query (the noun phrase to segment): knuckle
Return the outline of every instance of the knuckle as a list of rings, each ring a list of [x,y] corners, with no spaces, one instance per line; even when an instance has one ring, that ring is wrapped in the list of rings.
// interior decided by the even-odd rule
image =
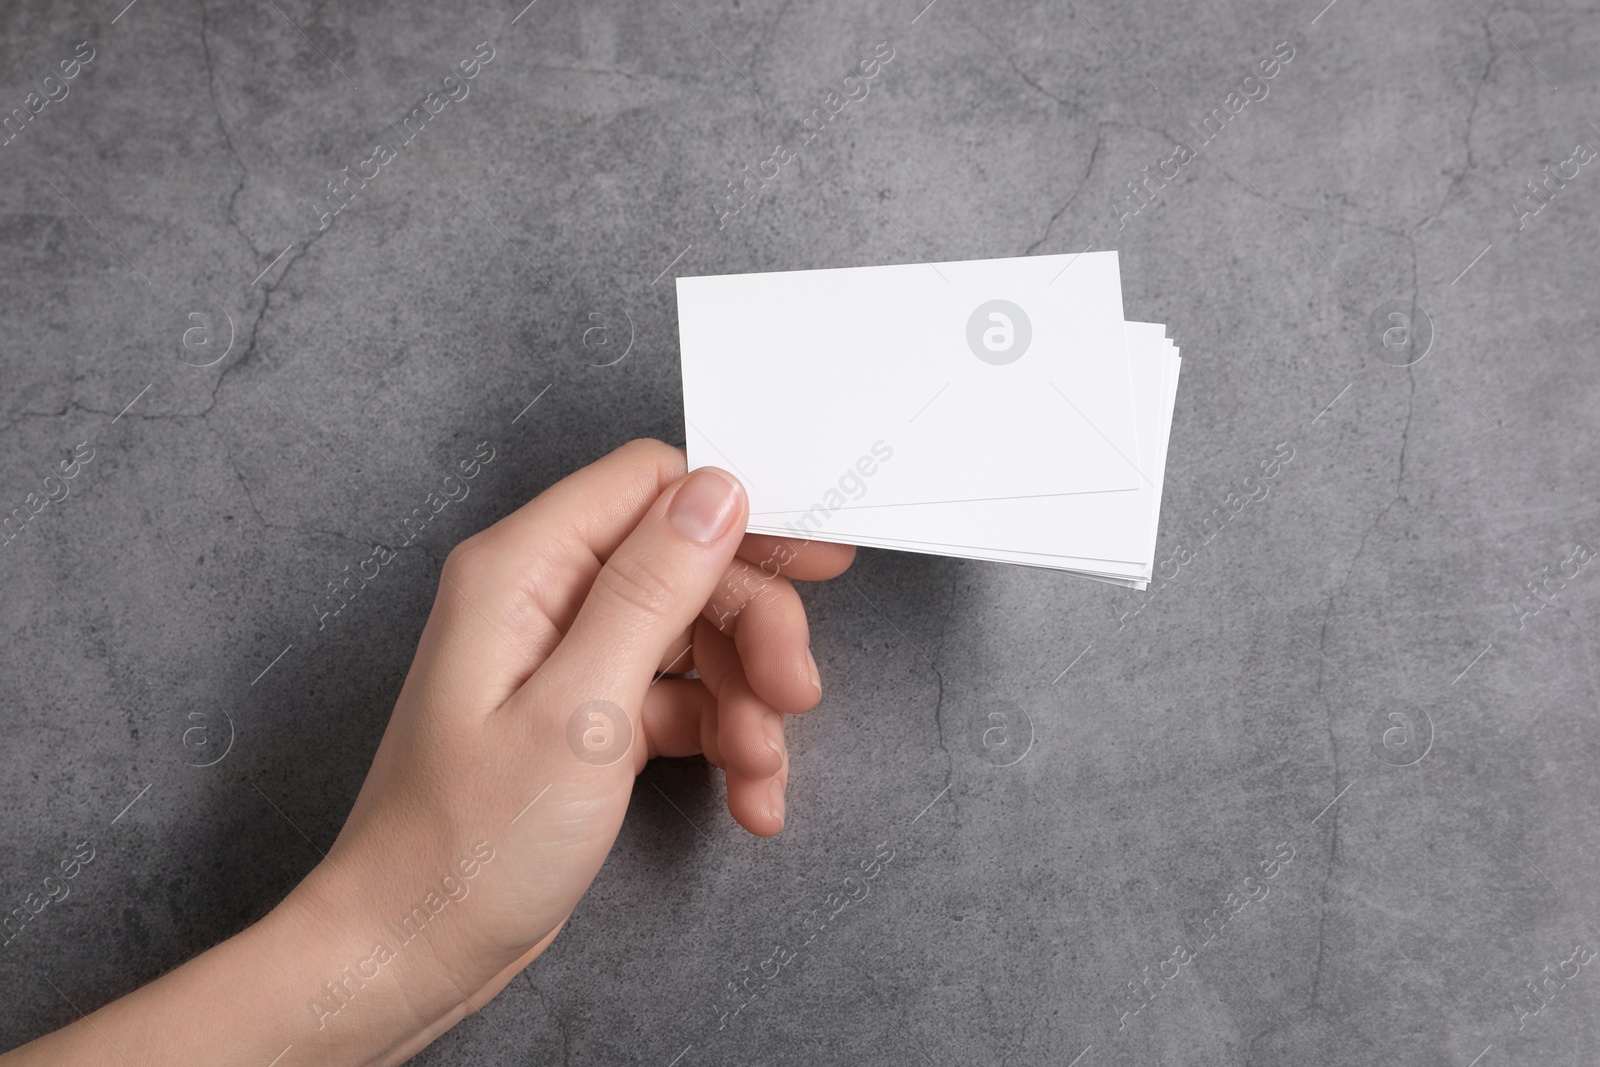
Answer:
[[[620,554],[611,557],[603,569],[599,587],[604,596],[619,604],[652,617],[661,617],[668,614],[676,601],[676,585],[669,571],[658,562],[644,557]]]
[[[618,452],[636,456],[643,461],[658,462],[682,456],[683,451],[658,439],[645,437],[633,439],[619,447]]]
[[[441,581],[447,580],[459,584],[470,581],[485,570],[488,562],[489,550],[481,531],[459,542],[449,551],[441,568]]]
[[[508,634],[520,646],[547,653],[561,637],[546,589],[553,565],[542,555],[527,561],[514,552],[509,540],[494,536],[491,528],[477,533],[456,544],[448,553],[441,568],[436,604],[451,603],[461,616],[484,620],[504,637]]]
[[[759,612],[767,610],[774,602],[783,603],[793,588],[784,577],[764,574],[741,561],[739,565],[729,569],[715,595],[715,601],[736,614],[755,607]]]

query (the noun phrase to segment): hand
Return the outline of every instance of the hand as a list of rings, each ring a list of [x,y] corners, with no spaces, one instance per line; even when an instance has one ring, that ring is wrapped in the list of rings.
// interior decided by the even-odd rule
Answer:
[[[635,441],[571,476],[450,553],[410,671],[353,811],[323,862],[265,919],[131,994],[2,1058],[7,1066],[150,1063],[384,1065],[401,1063],[497,993],[554,938],[600,867],[620,827],[635,777],[650,757],[703,754],[726,772],[729,810],[758,835],[781,830],[788,768],[782,717],[812,708],[820,695],[804,614],[790,578],[819,579],[841,574],[854,557],[850,547],[742,535],[749,505],[733,476],[710,468],[685,476],[684,454],[657,441]],[[693,665],[699,678],[665,676]]]
[[[444,566],[436,600],[387,731],[346,825],[321,866],[295,892],[290,905],[349,924],[410,920],[401,930],[425,929],[429,956],[441,973],[432,984],[458,993],[437,1031],[494,995],[550,942],[594,877],[618,833],[635,778],[650,757],[702,754],[726,772],[729,811],[750,831],[768,836],[781,830],[788,769],[782,717],[810,709],[821,696],[803,609],[789,580],[837,576],[854,557],[847,546],[743,536],[748,502],[736,478],[712,468],[685,477],[683,453],[662,443],[639,440],[565,479],[521,509],[456,547]],[[700,678],[655,677],[660,670],[686,671],[692,664]],[[338,996],[325,999],[330,1015],[342,1014]]]

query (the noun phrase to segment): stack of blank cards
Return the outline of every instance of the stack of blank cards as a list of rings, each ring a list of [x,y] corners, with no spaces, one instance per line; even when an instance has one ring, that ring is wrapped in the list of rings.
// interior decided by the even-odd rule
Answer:
[[[1109,251],[1006,259],[679,278],[677,287],[688,466],[717,465],[741,477],[750,497],[750,532],[1046,567],[1142,589],[1151,577],[1169,434],[1181,360],[1163,325],[1123,321],[1118,253]]]

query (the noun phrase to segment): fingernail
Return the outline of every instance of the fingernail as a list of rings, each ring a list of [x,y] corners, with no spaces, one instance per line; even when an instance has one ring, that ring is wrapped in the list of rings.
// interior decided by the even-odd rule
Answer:
[[[727,534],[738,510],[739,488],[727,477],[713,469],[703,468],[692,473],[680,487],[669,506],[668,517],[673,526],[690,540],[702,543],[714,542]]]
[[[781,761],[782,755],[782,742],[784,726],[781,716],[777,715],[768,715],[764,724],[768,747]]]
[[[769,790],[770,811],[773,818],[781,825],[784,821],[785,809],[784,787],[781,781],[776,777],[772,780]]]
[[[820,674],[815,660],[808,645],[806,652],[806,657],[810,681],[817,691],[820,698],[821,693]]]

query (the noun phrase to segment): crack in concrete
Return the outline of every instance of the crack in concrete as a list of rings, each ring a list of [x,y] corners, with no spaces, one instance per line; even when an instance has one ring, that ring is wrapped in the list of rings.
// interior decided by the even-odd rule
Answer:
[[[233,371],[251,361],[257,352],[261,327],[272,306],[274,296],[293,268],[325,234],[331,232],[334,224],[330,221],[328,226],[295,243],[301,246],[296,253],[285,258],[275,281],[261,283],[261,303],[253,318],[240,356],[224,365],[213,385],[208,403],[200,411],[160,413],[104,411],[78,402],[76,390],[82,375],[74,373],[69,399],[60,411],[47,413],[23,411],[0,427],[0,433],[27,417],[61,417],[71,410],[114,416],[125,414],[132,418],[155,419],[207,418],[216,407],[223,383]],[[203,0],[199,4],[201,15],[201,39],[206,61],[209,93],[214,113],[230,156],[240,171],[240,178],[229,197],[226,209],[227,223],[246,244],[255,260],[262,258],[255,244],[239,223],[235,205],[248,180],[248,169],[239,154],[221,113],[214,82],[214,61],[208,41],[209,16]]]
[[[1364,531],[1340,585],[1328,599],[1319,635],[1319,655],[1316,692],[1322,696],[1326,674],[1326,641],[1335,606],[1351,578],[1372,534],[1403,496],[1406,451],[1414,412],[1415,375],[1407,368],[1411,386],[1406,419],[1402,431],[1394,496]],[[1327,862],[1320,891],[1316,957],[1307,1007],[1309,1011],[1320,1007],[1318,999],[1324,966],[1326,945],[1326,926],[1330,888],[1338,858],[1340,813],[1336,804],[1331,813],[1331,838]],[[1325,720],[1332,772],[1331,795],[1337,795],[1342,788],[1337,743],[1333,727],[1333,711],[1329,706]]]
[[[936,664],[942,653],[954,602],[954,592],[959,577],[952,566],[950,587],[945,608],[942,615],[938,641],[930,660],[937,679],[937,695],[934,715],[938,747],[945,757],[947,765],[944,787],[948,791],[954,780],[955,760],[949,749],[945,734],[942,712],[945,696],[945,681]],[[959,821],[959,805],[953,793],[949,801],[955,808]]]
[[[1024,1055],[1029,1035],[1034,1024],[1038,1017],[1032,1013],[1024,1017],[1022,1028],[1016,1042],[1014,1050],[1003,1055],[999,1063],[999,1067],[1008,1067],[1014,1054],[1020,1057]]]
[[[239,180],[230,194],[226,208],[226,222],[248,246],[253,261],[258,261],[264,256],[240,224],[237,213],[237,202],[249,179],[249,169],[239,153],[223,116],[216,90],[214,59],[209,42],[209,16],[204,0],[198,0],[201,17],[201,39],[206,65],[208,92],[215,118],[229,155],[240,172]],[[235,369],[248,363],[256,354],[260,328],[271,306],[273,296],[294,266],[324,234],[332,231],[333,221],[303,240],[299,251],[286,259],[275,280],[261,285],[261,303],[251,323],[248,338],[239,357],[223,367],[213,387],[209,404],[197,414],[204,418],[215,408],[222,384]]]
[[[24,411],[16,413],[12,419],[0,427],[0,433],[27,419],[58,419],[63,418],[72,411],[117,418],[122,417],[152,421],[193,419],[202,417],[201,413],[184,413],[180,412],[158,413],[135,412],[130,410],[117,411],[96,408],[75,399],[69,399],[58,411]]]
[[[550,72],[585,75],[608,75],[622,77],[630,81],[643,81],[649,83],[679,80],[660,75],[648,75],[613,67],[559,65],[551,64],[532,64],[527,69],[531,72]]]
[[[380,543],[396,552],[418,551],[432,563],[436,571],[442,569],[443,557],[421,542],[399,546],[385,538],[361,538],[336,529],[274,522],[262,511],[225,435],[210,421],[209,410],[197,413],[145,413],[126,410],[119,412],[96,408],[73,400],[65,403],[60,410],[43,412],[29,411],[21,412],[0,427],[1,433],[27,418],[59,420],[74,411],[104,416],[135,418],[153,422],[198,420],[222,446],[224,457],[245,496],[248,505],[262,530],[278,530],[301,535],[319,534],[346,541],[365,551]]]
[[[978,24],[969,18],[961,7],[957,6],[955,10],[959,19],[965,23],[988,42],[1021,80],[1034,90],[1060,106],[1073,111],[1080,110],[1077,106],[1047,89],[1037,79],[1026,72],[1000,43]]]
[[[1418,230],[1438,219],[1476,165],[1472,142],[1473,125],[1479,106],[1482,89],[1492,72],[1497,58],[1492,29],[1486,22],[1483,28],[1488,48],[1488,58],[1473,88],[1463,134],[1465,161],[1462,167],[1453,175],[1452,180],[1434,211],[1407,229],[1407,233]]]
[[[1103,143],[1103,123],[1096,123],[1095,138],[1083,175],[1069,197],[1051,216],[1042,235],[1025,249],[1024,255],[1030,255],[1051,236],[1054,226],[1061,217],[1076,200],[1088,183]]]
[[[209,420],[202,418],[202,423],[222,446],[225,456],[236,479],[244,493],[250,508],[263,528],[268,528],[272,525],[265,517],[258,506],[243,474],[234,458],[230,445],[220,431],[210,425]]]
[[[766,55],[781,23],[792,4],[793,0],[784,0],[783,4],[767,30],[758,41],[752,54],[751,71],[751,77],[755,80],[757,65],[754,59]]]
[[[262,284],[263,299],[251,326],[248,339],[240,356],[225,366],[214,383],[209,404],[198,415],[206,418],[216,406],[220,389],[230,373],[250,362],[256,353],[260,328],[273,303],[273,297],[297,263],[303,259],[322,236],[332,231],[333,222],[328,227],[314,233],[306,239],[297,253],[287,258],[275,281]]]
[[[228,464],[245,496],[248,505],[262,529],[283,531],[303,536],[318,534],[347,542],[365,551],[381,543],[397,553],[413,549],[420,551],[438,566],[443,565],[432,551],[420,543],[401,546],[380,538],[361,538],[336,529],[275,522],[267,518],[257,502],[245,476],[238,464],[226,437],[202,416],[180,416],[187,418],[198,418],[221,445]]]
[[[562,1045],[562,1067],[570,1067],[571,1059],[571,1038],[567,1016],[559,1012],[552,1012],[548,996],[533,983],[529,970],[523,970],[520,975],[528,978],[526,985],[531,993],[539,1000],[541,1008],[549,1020],[554,1023],[561,1033]]]
[[[1319,215],[1331,218],[1342,225],[1373,231],[1400,239],[1409,237],[1409,231],[1405,229],[1398,229],[1345,216],[1328,208],[1297,205],[1280,198],[1271,202],[1286,212],[1292,211],[1305,215]],[[1245,181],[1235,176],[1212,157],[1207,157],[1213,167],[1227,179],[1252,197],[1257,196]]]
[[[1319,655],[1316,691],[1321,697],[1326,676],[1326,647],[1328,632],[1338,599],[1343,594],[1372,535],[1396,505],[1404,499],[1403,487],[1410,433],[1414,417],[1416,383],[1413,367],[1406,368],[1410,387],[1405,421],[1402,427],[1393,495],[1364,531],[1339,586],[1328,599],[1319,634]],[[1336,804],[1331,812],[1331,838],[1326,867],[1320,889],[1316,955],[1307,1006],[1308,1012],[1320,1009],[1319,996],[1326,954],[1326,931],[1330,889],[1338,860],[1340,812]],[[1325,721],[1332,773],[1331,794],[1337,796],[1343,788],[1331,707],[1327,707]],[[1408,234],[1407,239],[1412,254],[1413,302],[1417,295],[1418,266],[1415,242]]]
[[[254,242],[239,224],[236,209],[236,203],[248,179],[249,171],[237,150],[227,125],[223,118],[216,89],[214,60],[209,43],[209,19],[204,0],[197,0],[201,17],[200,37],[205,61],[209,96],[217,124],[222,134],[229,154],[240,172],[240,177],[227,202],[226,217],[229,224],[245,242],[254,259],[259,259],[260,253]]]

